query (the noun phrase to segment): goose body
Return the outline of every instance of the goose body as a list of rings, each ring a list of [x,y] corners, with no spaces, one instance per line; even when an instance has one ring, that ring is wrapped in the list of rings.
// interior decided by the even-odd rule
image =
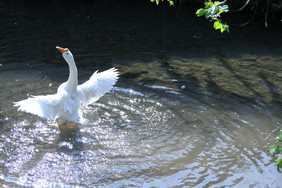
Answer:
[[[56,119],[60,122],[70,122],[82,124],[87,124],[88,120],[84,119],[79,111],[82,106],[86,106],[96,101],[112,88],[116,82],[118,78],[118,73],[116,68],[112,68],[100,73],[97,71],[93,73],[89,80],[82,84],[78,86],[78,77],[76,65],[72,53],[66,48],[56,47],[62,54],[69,66],[69,76],[68,80],[60,85],[57,90],[56,94],[49,95],[45,95],[33,96],[24,100],[14,103],[14,106],[18,107],[18,110],[30,113],[39,116],[43,118],[52,119]]]

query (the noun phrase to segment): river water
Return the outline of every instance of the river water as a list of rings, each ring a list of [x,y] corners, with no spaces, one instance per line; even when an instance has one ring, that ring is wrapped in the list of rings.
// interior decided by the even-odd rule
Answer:
[[[233,26],[230,34],[220,34],[211,28],[211,24],[194,16],[184,9],[151,7],[150,4],[134,5],[129,2],[102,4],[77,1],[70,3],[62,3],[54,1],[50,4],[21,1],[15,3],[3,5],[0,21],[1,52],[0,85],[0,185],[6,187],[32,186],[47,187],[185,187],[281,187],[281,172],[276,170],[275,157],[264,151],[273,143],[281,128],[282,94],[282,34],[277,28],[265,29],[255,24],[241,28]],[[70,48],[77,63],[79,74],[79,83],[86,81],[92,73],[98,69],[102,71],[114,66],[120,70],[120,78],[115,87],[98,101],[82,110],[85,117],[89,119],[90,124],[85,126],[58,127],[55,122],[17,111],[12,102],[22,100],[31,95],[42,95],[55,93],[58,86],[68,78],[68,68],[61,55],[54,47],[58,45]]]

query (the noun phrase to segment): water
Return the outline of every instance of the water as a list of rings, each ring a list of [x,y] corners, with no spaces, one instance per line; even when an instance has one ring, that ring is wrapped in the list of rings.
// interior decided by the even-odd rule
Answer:
[[[93,12],[82,4],[75,12],[63,11],[67,19],[59,19],[60,5],[42,5],[42,9],[35,9],[36,5],[30,5],[23,9],[16,15],[12,11],[0,20],[7,30],[0,30],[3,43],[1,55],[0,89],[1,93],[0,100],[0,184],[7,187],[28,186],[41,186],[52,187],[56,186],[141,187],[281,187],[281,173],[276,170],[274,158],[264,151],[274,140],[281,128],[281,104],[282,56],[278,42],[270,45],[265,41],[282,39],[280,32],[259,40],[260,33],[255,33],[245,37],[235,34],[231,37],[201,32],[208,25],[178,28],[177,24],[187,21],[185,16],[175,24],[153,14],[164,15],[172,13],[153,8],[157,12],[144,16],[141,8],[127,5],[111,5],[112,14],[107,8]],[[55,122],[43,119],[18,111],[12,106],[12,102],[24,99],[30,95],[41,95],[55,93],[58,85],[67,79],[68,69],[59,52],[55,48],[56,44],[71,48],[78,65],[80,83],[86,80],[97,69],[104,70],[115,65],[119,69],[121,76],[116,86],[97,102],[82,110],[84,115],[91,123],[86,126],[58,127]],[[187,35],[173,34],[173,27]],[[214,39],[217,45],[209,45]],[[52,7],[52,12],[43,10]],[[10,32],[13,37],[7,37]]]

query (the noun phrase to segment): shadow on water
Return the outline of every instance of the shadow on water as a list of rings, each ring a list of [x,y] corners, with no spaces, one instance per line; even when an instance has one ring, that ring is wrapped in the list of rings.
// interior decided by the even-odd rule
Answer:
[[[83,161],[84,159],[83,153],[84,149],[83,145],[82,136],[80,130],[80,125],[74,124],[70,125],[62,125],[58,127],[59,131],[59,133],[58,137],[54,142],[52,147],[56,148],[56,152],[59,153],[63,153],[67,155],[73,156],[75,161]]]
[[[270,98],[272,98],[274,103],[281,107],[282,105],[282,94],[280,90],[279,92],[276,88],[276,87],[270,79],[269,81],[269,79],[264,73],[260,72],[259,74],[260,78],[264,80],[265,85],[271,93],[272,97]]]

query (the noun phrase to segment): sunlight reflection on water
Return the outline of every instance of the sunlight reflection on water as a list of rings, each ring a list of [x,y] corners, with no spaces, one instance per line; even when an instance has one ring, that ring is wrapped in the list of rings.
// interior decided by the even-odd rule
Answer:
[[[85,117],[90,120],[90,125],[64,128],[58,128],[53,121],[40,120],[28,114],[10,114],[9,119],[17,117],[17,120],[13,120],[5,125],[10,128],[1,133],[1,148],[4,153],[1,157],[3,173],[0,178],[6,182],[14,183],[18,185],[57,185],[95,185],[104,186],[139,185],[147,186],[178,185],[204,186],[213,184],[222,185],[235,185],[244,181],[244,171],[255,163],[261,171],[269,160],[267,155],[257,158],[264,152],[251,149],[253,143],[248,143],[250,139],[250,133],[257,135],[259,128],[251,130],[253,121],[239,111],[235,112],[224,112],[218,107],[210,106],[195,100],[191,103],[191,99],[183,96],[180,102],[172,93],[166,96],[170,100],[160,100],[157,94],[151,95],[150,90],[140,92],[136,90],[115,87],[112,91],[97,102],[82,110]],[[236,136],[242,134],[249,138],[245,141]],[[156,88],[161,91],[167,88]],[[253,141],[261,142],[261,139]]]

